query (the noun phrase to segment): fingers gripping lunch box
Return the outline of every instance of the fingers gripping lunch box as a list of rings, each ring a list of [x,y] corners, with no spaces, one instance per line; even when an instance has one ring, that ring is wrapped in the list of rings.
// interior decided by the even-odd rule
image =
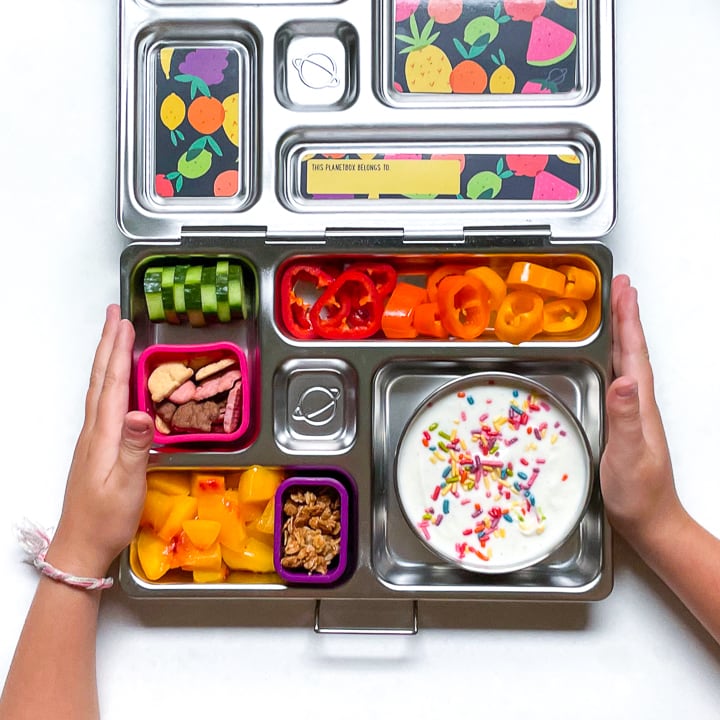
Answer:
[[[357,629],[357,615],[329,628],[320,609],[379,601],[409,610],[398,626],[361,629],[415,632],[420,601],[587,601],[605,598],[612,586],[610,539],[599,490],[598,467],[604,441],[604,394],[610,378],[612,255],[602,241],[615,221],[614,13],[612,0],[327,0],[253,3],[192,0],[119,0],[118,223],[129,242],[121,258],[121,307],[136,327],[136,402],[155,416],[157,430],[148,471],[148,500],[138,536],[121,563],[122,586],[135,598],[313,599],[316,631]]]

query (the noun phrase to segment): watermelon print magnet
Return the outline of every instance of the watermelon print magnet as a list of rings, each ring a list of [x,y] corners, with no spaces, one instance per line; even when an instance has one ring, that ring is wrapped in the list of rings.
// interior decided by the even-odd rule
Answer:
[[[394,0],[393,44],[394,48],[393,89],[399,93],[490,95],[539,95],[576,93],[580,87],[578,67],[578,5],[588,0]]]
[[[166,46],[157,50],[154,147],[155,151],[154,193],[157,198],[216,198],[236,196],[240,191],[239,157],[240,131],[239,54],[231,47],[192,47]]]

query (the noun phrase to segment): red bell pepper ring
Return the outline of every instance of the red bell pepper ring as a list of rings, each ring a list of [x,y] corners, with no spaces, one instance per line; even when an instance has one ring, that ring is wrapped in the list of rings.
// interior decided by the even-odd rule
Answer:
[[[390,264],[385,262],[360,260],[352,263],[347,269],[350,270],[355,270],[366,273],[372,279],[381,298],[385,298],[389,296],[395,288],[397,283],[397,270]]]
[[[337,275],[332,271],[316,265],[308,264],[292,264],[284,272],[281,279],[280,296],[280,304],[281,316],[286,329],[290,334],[299,339],[310,339],[318,337],[310,318],[310,311],[316,301],[331,284]]]
[[[310,321],[317,335],[325,339],[344,340],[365,339],[373,336],[380,330],[383,306],[382,300],[370,276],[357,270],[345,270],[332,283],[314,304],[310,312]]]

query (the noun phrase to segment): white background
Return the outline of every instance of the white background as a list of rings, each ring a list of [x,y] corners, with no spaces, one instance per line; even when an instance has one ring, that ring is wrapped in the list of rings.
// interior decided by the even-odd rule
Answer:
[[[720,651],[688,613],[621,540],[615,540],[615,589],[608,599],[594,604],[475,605],[470,609],[432,608],[427,626],[415,637],[318,636],[311,631],[312,609],[286,618],[261,604],[136,605],[117,588],[105,594],[101,612],[98,658],[100,695],[104,718],[150,717],[162,708],[163,717],[246,717],[254,708],[264,717],[314,717],[318,711],[340,717],[481,717],[585,718],[718,717]],[[0,673],[4,677],[38,578],[14,540],[13,525],[25,516],[50,527],[57,521],[72,450],[81,424],[82,402],[106,304],[119,299],[119,256],[126,242],[115,226],[116,6],[107,0],[38,0],[14,5],[0,44],[0,214],[2,366],[0,566],[4,612],[0,613]],[[619,222],[607,239],[618,272],[629,272],[638,289],[681,498],[690,512],[715,534],[720,534],[718,503],[718,363],[712,351],[720,317],[718,219],[720,153],[717,110],[719,5],[716,0],[617,0],[617,57],[619,181]]]

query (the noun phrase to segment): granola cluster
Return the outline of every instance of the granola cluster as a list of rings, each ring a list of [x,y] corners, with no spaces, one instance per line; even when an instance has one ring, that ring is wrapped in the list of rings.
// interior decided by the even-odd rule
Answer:
[[[340,500],[336,493],[328,490],[323,490],[317,494],[309,490],[293,492],[284,503],[283,512],[287,518],[283,525],[283,556],[280,561],[284,568],[303,568],[310,573],[326,574],[330,563],[338,555],[340,547]]]

